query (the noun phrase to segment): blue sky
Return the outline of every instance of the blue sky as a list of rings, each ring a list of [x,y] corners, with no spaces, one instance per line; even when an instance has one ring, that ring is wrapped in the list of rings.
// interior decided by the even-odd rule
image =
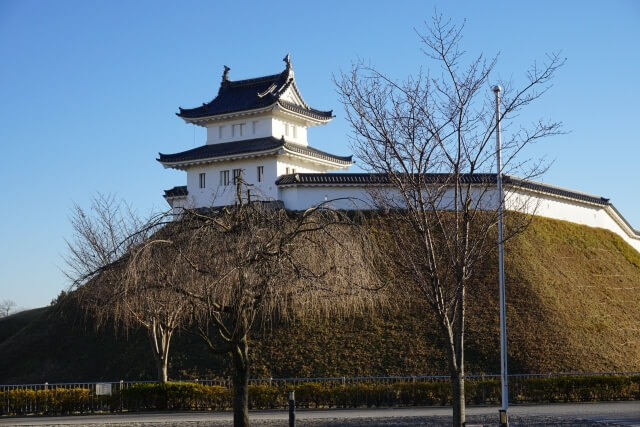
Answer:
[[[327,126],[310,130],[311,145],[338,154],[351,154],[347,137],[349,130],[331,78],[360,57],[398,80],[426,65],[414,28],[422,30],[435,9],[459,23],[467,18],[463,47],[470,54],[500,55],[496,77],[522,82],[527,67],[550,52],[561,51],[568,61],[558,73],[551,91],[521,119],[544,117],[562,121],[568,134],[545,140],[530,149],[525,155],[554,161],[543,181],[608,197],[633,226],[640,229],[640,200],[638,186],[640,91],[637,75],[640,64],[640,3],[632,1],[441,2],[419,1],[225,2],[203,1],[0,1],[0,144],[2,148],[0,230],[0,300],[12,299],[23,309],[45,305],[68,285],[61,270],[66,238],[72,236],[68,218],[74,202],[86,207],[95,192],[112,193],[130,202],[141,215],[166,208],[162,190],[186,183],[184,173],[165,169],[155,161],[158,152],[172,153],[204,144],[204,130],[186,124],[174,115],[179,106],[194,107],[215,97],[224,65],[231,67],[230,78],[235,80],[280,72],[284,68],[281,60],[289,51],[300,88],[308,104],[319,109],[333,109],[337,117]]]

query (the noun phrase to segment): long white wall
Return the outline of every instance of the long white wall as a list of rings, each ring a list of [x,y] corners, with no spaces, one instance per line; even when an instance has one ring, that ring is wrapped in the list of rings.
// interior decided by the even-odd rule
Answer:
[[[615,233],[640,252],[640,237],[626,225],[625,221],[611,206],[594,204],[543,193],[507,188],[505,196],[506,208],[535,214],[540,216],[567,221],[588,226],[607,229]],[[323,202],[335,200],[330,204],[339,209],[370,209],[375,206],[370,193],[366,188],[358,186],[293,186],[279,189],[279,200],[283,201],[286,207],[293,210],[303,210]],[[486,199],[488,207],[495,205],[495,194],[488,194]]]

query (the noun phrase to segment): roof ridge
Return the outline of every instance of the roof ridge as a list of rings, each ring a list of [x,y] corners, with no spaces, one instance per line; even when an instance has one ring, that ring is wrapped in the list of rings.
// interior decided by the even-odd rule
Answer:
[[[322,174],[306,173],[300,173],[295,176],[289,175],[283,175],[275,184],[280,185],[315,184],[389,184],[388,175],[381,173],[326,173]],[[509,184],[532,190],[545,192],[604,206],[611,205],[609,199],[599,196],[547,184],[510,175],[505,175],[505,184]],[[475,173],[473,174],[462,174],[462,180],[470,178],[472,182],[478,183],[483,181],[491,184],[495,183],[496,173]],[[437,182],[451,174],[445,173],[429,173],[425,175],[426,181]]]

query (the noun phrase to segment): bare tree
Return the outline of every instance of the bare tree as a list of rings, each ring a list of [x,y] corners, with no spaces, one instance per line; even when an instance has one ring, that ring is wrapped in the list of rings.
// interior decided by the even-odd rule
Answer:
[[[233,363],[234,426],[248,426],[248,382],[250,371],[250,356],[248,338],[253,325],[265,323],[275,318],[288,319],[311,315],[330,316],[358,310],[380,296],[369,292],[367,286],[373,286],[373,264],[376,260],[374,248],[365,249],[368,241],[357,225],[343,214],[323,206],[296,213],[286,211],[277,203],[262,202],[244,203],[239,196],[237,205],[204,214],[192,211],[185,212],[182,220],[183,226],[193,229],[187,247],[181,247],[181,256],[197,274],[190,283],[185,282],[176,291],[189,296],[195,304],[199,334],[213,353],[230,355]]]
[[[69,253],[65,259],[68,267],[66,274],[78,288],[83,307],[95,317],[98,327],[110,324],[126,331],[142,328],[146,330],[156,364],[158,381],[166,383],[170,344],[173,334],[189,317],[186,298],[171,291],[188,273],[178,261],[172,240],[163,238],[168,232],[162,228],[166,224],[165,217],[158,215],[147,221],[141,220],[128,206],[111,196],[98,195],[93,201],[89,213],[76,205],[71,221],[74,231],[74,239],[67,242]]]
[[[9,315],[14,308],[15,308],[16,304],[13,300],[7,299],[6,299],[1,302],[0,303],[0,317],[4,317],[9,316]]]
[[[495,107],[490,83],[497,83],[492,77],[497,57],[487,60],[481,55],[467,62],[460,48],[462,28],[436,15],[421,38],[424,54],[436,68],[431,68],[432,75],[421,72],[399,83],[363,63],[354,64],[349,74],[342,73],[336,83],[353,130],[353,146],[364,167],[379,174],[381,184],[372,195],[378,206],[384,211],[388,234],[395,243],[397,268],[422,297],[423,301],[435,315],[445,338],[450,376],[452,381],[454,426],[465,423],[464,368],[465,307],[467,287],[484,258],[495,249],[496,241],[491,236],[497,221],[498,206],[505,202],[496,194],[496,162],[494,141],[496,128]],[[543,66],[534,65],[527,74],[527,81],[523,88],[516,89],[508,82],[504,83],[501,126],[508,131],[515,127],[510,123],[521,109],[538,99],[549,88],[548,83],[563,62],[557,55],[550,55]],[[537,121],[529,129],[519,128],[503,139],[503,157],[506,170],[515,170],[526,179],[542,172],[538,163],[517,160],[516,155],[526,146],[541,138],[560,133],[560,123]],[[513,228],[504,240],[526,227],[526,216],[514,216]],[[510,200],[510,208],[526,200]]]

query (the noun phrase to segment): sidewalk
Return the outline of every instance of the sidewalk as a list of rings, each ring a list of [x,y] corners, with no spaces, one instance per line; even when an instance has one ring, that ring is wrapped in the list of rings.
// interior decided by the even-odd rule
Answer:
[[[509,409],[510,426],[635,426],[640,427],[640,402],[606,402],[600,403],[530,405],[516,405]],[[296,414],[297,427],[344,426],[358,427],[363,426],[451,426],[451,407],[402,407],[379,409],[333,409],[311,410],[299,409]],[[96,427],[120,425],[173,427],[232,426],[232,412],[154,412],[147,413],[109,414],[50,417],[30,417],[0,418],[0,425],[35,426],[90,425]],[[288,426],[288,412],[279,410],[275,411],[250,411],[250,418],[252,426]],[[467,407],[467,424],[478,424],[486,426],[498,426],[498,407]]]

